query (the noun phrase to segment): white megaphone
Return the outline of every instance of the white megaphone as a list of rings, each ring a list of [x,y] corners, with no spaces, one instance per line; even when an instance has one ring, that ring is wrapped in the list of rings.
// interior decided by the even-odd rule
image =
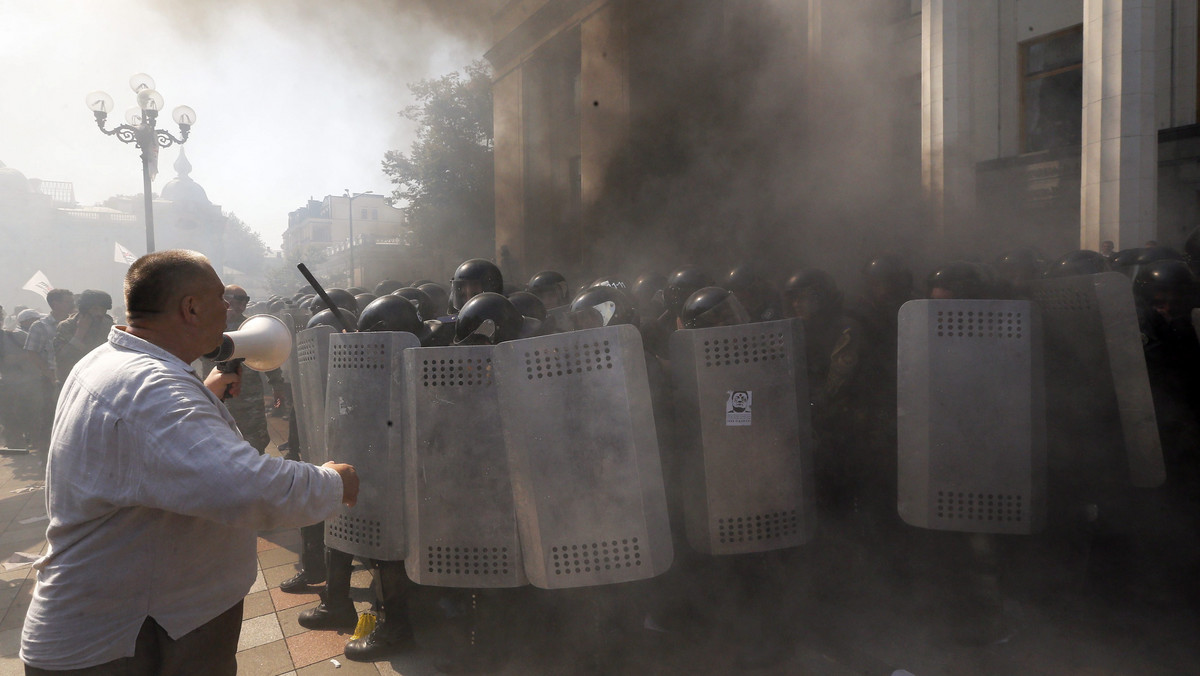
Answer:
[[[273,315],[259,314],[248,318],[234,331],[225,333],[220,348],[204,356],[208,359],[220,362],[241,359],[246,366],[256,371],[269,371],[277,368],[284,364],[290,355],[292,348],[292,334],[283,321]]]

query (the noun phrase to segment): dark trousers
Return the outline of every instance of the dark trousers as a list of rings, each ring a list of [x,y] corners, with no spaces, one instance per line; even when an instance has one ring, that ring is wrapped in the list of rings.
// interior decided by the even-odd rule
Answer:
[[[147,617],[137,638],[134,656],[122,658],[88,668],[57,671],[25,666],[25,676],[236,676],[237,670],[236,654],[243,614],[243,602],[239,601],[234,607],[178,639],[171,639],[166,632],[153,618]]]

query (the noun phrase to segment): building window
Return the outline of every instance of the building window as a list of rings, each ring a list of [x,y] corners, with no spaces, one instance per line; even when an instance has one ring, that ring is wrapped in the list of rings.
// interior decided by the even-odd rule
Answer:
[[[1022,81],[1021,102],[1021,144],[1023,152],[1036,152],[1060,147],[1079,146],[1081,142],[1082,103],[1082,74],[1083,30],[1081,25],[1025,42],[1020,44]]]
[[[373,207],[370,211],[370,216],[371,220],[378,220],[378,209]]]
[[[368,215],[368,209],[366,208],[362,208],[361,211],[360,218],[364,220],[367,219]]]

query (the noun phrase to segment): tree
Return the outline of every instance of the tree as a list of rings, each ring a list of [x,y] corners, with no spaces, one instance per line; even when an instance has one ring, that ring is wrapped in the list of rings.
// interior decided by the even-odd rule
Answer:
[[[383,170],[395,186],[391,198],[402,204],[419,245],[453,255],[492,257],[494,248],[494,202],[492,102],[490,70],[483,61],[475,61],[463,70],[410,84],[409,88],[417,102],[405,108],[400,115],[418,124],[417,138],[409,152],[387,151],[383,161]]]
[[[248,225],[233,213],[225,214],[227,220],[223,235],[224,257],[224,264],[241,272],[249,274],[257,274],[263,270],[268,248],[258,233],[250,229]]]

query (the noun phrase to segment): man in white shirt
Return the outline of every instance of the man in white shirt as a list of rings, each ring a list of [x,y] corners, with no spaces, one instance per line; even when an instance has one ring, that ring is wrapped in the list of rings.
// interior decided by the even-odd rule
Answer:
[[[234,676],[243,599],[256,577],[256,530],[303,526],[328,518],[341,503],[354,504],[359,482],[352,466],[332,462],[320,467],[259,454],[240,434],[218,395],[239,376],[216,372],[203,383],[189,364],[219,346],[226,323],[224,286],[203,255],[185,251],[164,251],[143,256],[131,266],[124,285],[129,327],[113,327],[106,343],[83,358],[63,385],[47,460],[48,552],[34,564],[39,575],[24,625],[20,654],[28,674],[130,674]]]

